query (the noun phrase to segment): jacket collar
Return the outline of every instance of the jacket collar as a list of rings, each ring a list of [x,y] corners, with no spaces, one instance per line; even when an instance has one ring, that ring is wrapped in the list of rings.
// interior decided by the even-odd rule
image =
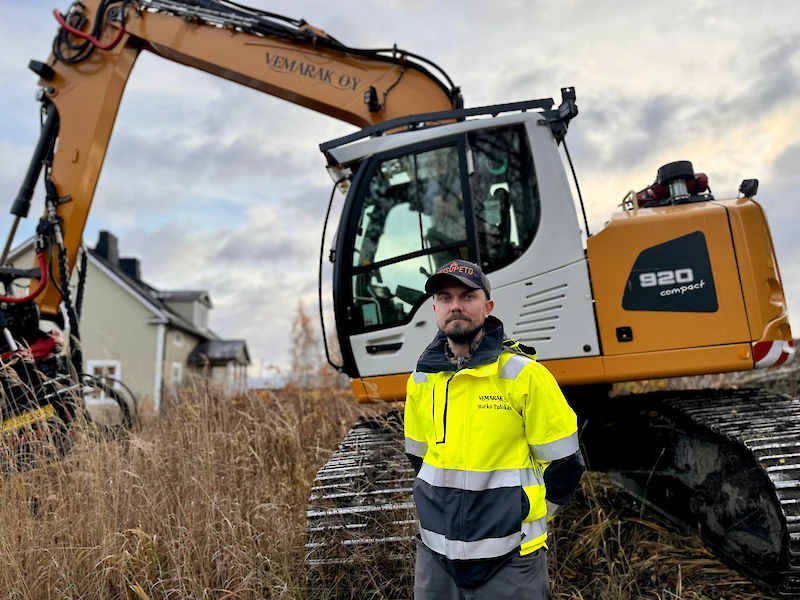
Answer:
[[[464,368],[472,368],[496,362],[504,348],[503,344],[504,334],[502,322],[494,316],[488,316],[484,324],[485,333],[477,348]],[[443,332],[439,331],[434,339],[424,351],[418,361],[416,370],[421,372],[432,373],[447,371],[456,371],[456,366],[447,360],[445,352],[447,337]]]

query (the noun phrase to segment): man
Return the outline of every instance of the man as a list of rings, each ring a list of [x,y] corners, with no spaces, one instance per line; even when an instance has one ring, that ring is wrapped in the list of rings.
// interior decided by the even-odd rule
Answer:
[[[578,445],[577,420],[551,373],[535,360],[534,350],[504,337],[502,322],[490,315],[494,307],[489,282],[477,264],[457,259],[442,267],[427,280],[425,290],[432,294],[439,333],[422,354],[408,382],[405,415],[406,451],[417,472],[413,493],[420,521],[415,578],[415,600],[504,599],[550,599],[545,550],[548,518],[571,499],[584,468]]]

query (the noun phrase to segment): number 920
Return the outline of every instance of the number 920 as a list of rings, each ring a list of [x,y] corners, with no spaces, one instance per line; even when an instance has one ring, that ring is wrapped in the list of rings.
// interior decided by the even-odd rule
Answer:
[[[670,270],[642,273],[639,276],[639,281],[642,288],[690,283],[694,282],[694,277],[693,270],[689,268]]]

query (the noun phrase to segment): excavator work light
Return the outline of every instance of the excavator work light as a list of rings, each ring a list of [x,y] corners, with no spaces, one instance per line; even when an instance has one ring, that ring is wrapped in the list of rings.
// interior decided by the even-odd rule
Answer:
[[[366,92],[364,92],[364,102],[367,106],[370,113],[374,113],[380,111],[382,107],[378,99],[377,89],[373,86],[370,86]]]

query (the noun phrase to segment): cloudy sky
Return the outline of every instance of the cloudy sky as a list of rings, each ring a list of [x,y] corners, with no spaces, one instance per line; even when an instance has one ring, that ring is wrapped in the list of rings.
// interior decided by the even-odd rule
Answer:
[[[371,0],[327,2],[302,0],[249,0],[250,5],[305,20],[353,47],[387,47],[395,43],[442,65],[462,89],[467,106],[558,96],[561,86],[576,86],[581,115],[572,124],[568,138],[594,232],[608,220],[626,191],[651,183],[660,164],[686,158],[708,175],[717,198],[734,197],[742,178],[760,179],[759,199],[768,213],[796,331],[800,310],[800,69],[800,3],[795,0],[683,0],[642,2],[638,0]],[[107,229],[119,236],[121,254],[141,258],[144,279],[158,288],[209,289],[214,305],[210,324],[223,337],[248,339],[257,375],[260,365],[287,363],[289,324],[299,298],[315,311],[318,241],[331,184],[318,143],[354,131],[353,126],[144,53],[138,60],[121,107],[84,238],[93,247],[99,230]],[[0,71],[0,196],[9,208],[17,192],[38,135],[37,78],[25,68],[30,58],[46,59],[56,27],[50,10],[67,8],[67,0],[1,0],[0,34],[5,41]],[[29,218],[16,238],[21,241],[32,233],[35,222]],[[12,221],[2,208],[0,234],[4,239]]]

